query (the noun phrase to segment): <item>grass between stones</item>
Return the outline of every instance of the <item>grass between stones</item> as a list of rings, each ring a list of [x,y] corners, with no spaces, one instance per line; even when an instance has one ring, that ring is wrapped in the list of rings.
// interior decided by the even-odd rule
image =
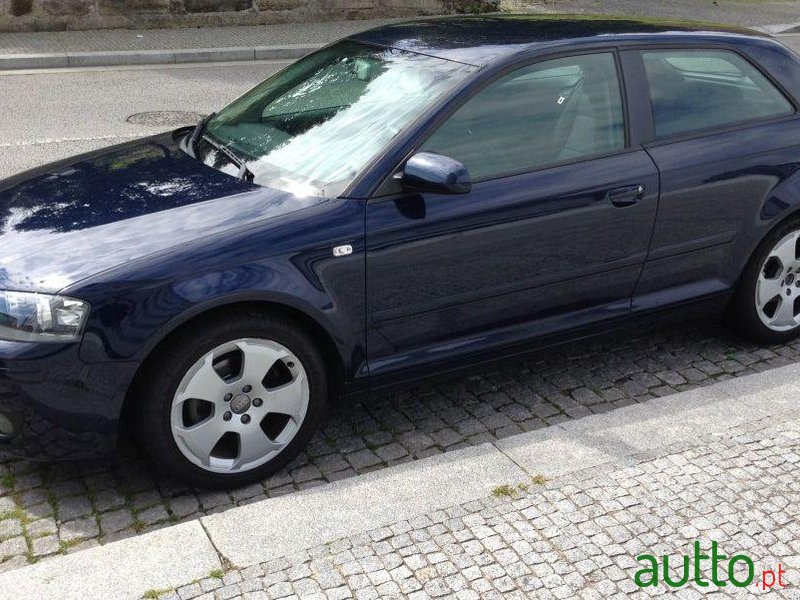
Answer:
[[[540,474],[531,477],[530,482],[524,482],[514,485],[505,484],[498,486],[492,490],[492,495],[497,498],[509,498],[514,499],[523,493],[527,493],[531,484],[538,486],[543,486],[549,481],[548,478]]]
[[[175,588],[163,588],[161,589],[150,589],[144,592],[142,599],[155,600],[160,596],[174,591]]]
[[[10,490],[11,490],[15,487],[16,479],[14,473],[9,472],[5,474],[0,478],[0,485]]]

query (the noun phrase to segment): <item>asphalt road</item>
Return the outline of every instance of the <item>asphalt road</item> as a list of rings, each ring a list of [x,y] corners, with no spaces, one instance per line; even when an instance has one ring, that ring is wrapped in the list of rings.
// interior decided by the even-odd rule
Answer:
[[[178,125],[194,123],[196,113],[204,114],[220,108],[286,64],[275,62],[203,65],[186,67],[135,68],[14,72],[0,74],[0,174],[1,178],[34,166],[97,148],[168,130]],[[140,124],[129,123],[126,119],[135,114],[164,111],[189,113],[184,118],[173,114],[174,120]]]

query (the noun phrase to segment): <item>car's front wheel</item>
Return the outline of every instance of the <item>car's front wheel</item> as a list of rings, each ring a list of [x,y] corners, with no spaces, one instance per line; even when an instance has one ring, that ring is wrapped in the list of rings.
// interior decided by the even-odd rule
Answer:
[[[742,276],[729,312],[729,319],[734,328],[747,337],[761,343],[782,343],[797,337],[800,332],[800,220],[793,219],[778,227],[768,235],[753,255]]]
[[[181,332],[151,363],[140,389],[141,406],[139,427],[144,446],[156,466],[194,486],[209,488],[226,488],[244,485],[262,479],[288,463],[308,441],[319,423],[327,398],[326,374],[323,360],[312,339],[291,321],[282,317],[246,312],[217,318],[202,326]]]

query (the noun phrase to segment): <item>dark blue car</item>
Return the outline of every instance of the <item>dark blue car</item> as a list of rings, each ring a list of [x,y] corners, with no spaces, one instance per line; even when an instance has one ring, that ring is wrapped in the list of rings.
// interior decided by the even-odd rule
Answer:
[[[254,481],[285,465],[309,440],[331,397],[347,397],[608,329],[638,316],[692,307],[726,313],[740,332],[765,344],[791,339],[800,327],[800,59],[775,41],[756,34],[622,20],[494,17],[428,20],[382,27],[326,47],[270,78],[201,124],[62,161],[0,182],[0,437],[6,449],[44,458],[77,458],[108,449],[123,425],[129,426],[159,468],[196,486],[227,487]]]

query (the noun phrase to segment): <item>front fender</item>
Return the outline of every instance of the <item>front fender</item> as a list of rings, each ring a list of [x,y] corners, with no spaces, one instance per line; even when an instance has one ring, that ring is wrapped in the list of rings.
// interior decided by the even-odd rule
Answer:
[[[70,293],[91,302],[92,308],[81,348],[81,359],[88,363],[115,361],[143,362],[156,346],[179,327],[204,313],[235,304],[257,302],[285,306],[312,320],[328,334],[341,358],[345,379],[352,379],[366,374],[365,351],[365,290],[363,224],[363,201],[340,200],[333,206],[311,210],[301,218],[288,220],[268,229],[250,231],[230,239],[218,239],[184,248],[179,253],[137,264],[128,271],[123,268],[105,275]],[[352,245],[353,254],[334,258],[332,247],[345,243]]]

